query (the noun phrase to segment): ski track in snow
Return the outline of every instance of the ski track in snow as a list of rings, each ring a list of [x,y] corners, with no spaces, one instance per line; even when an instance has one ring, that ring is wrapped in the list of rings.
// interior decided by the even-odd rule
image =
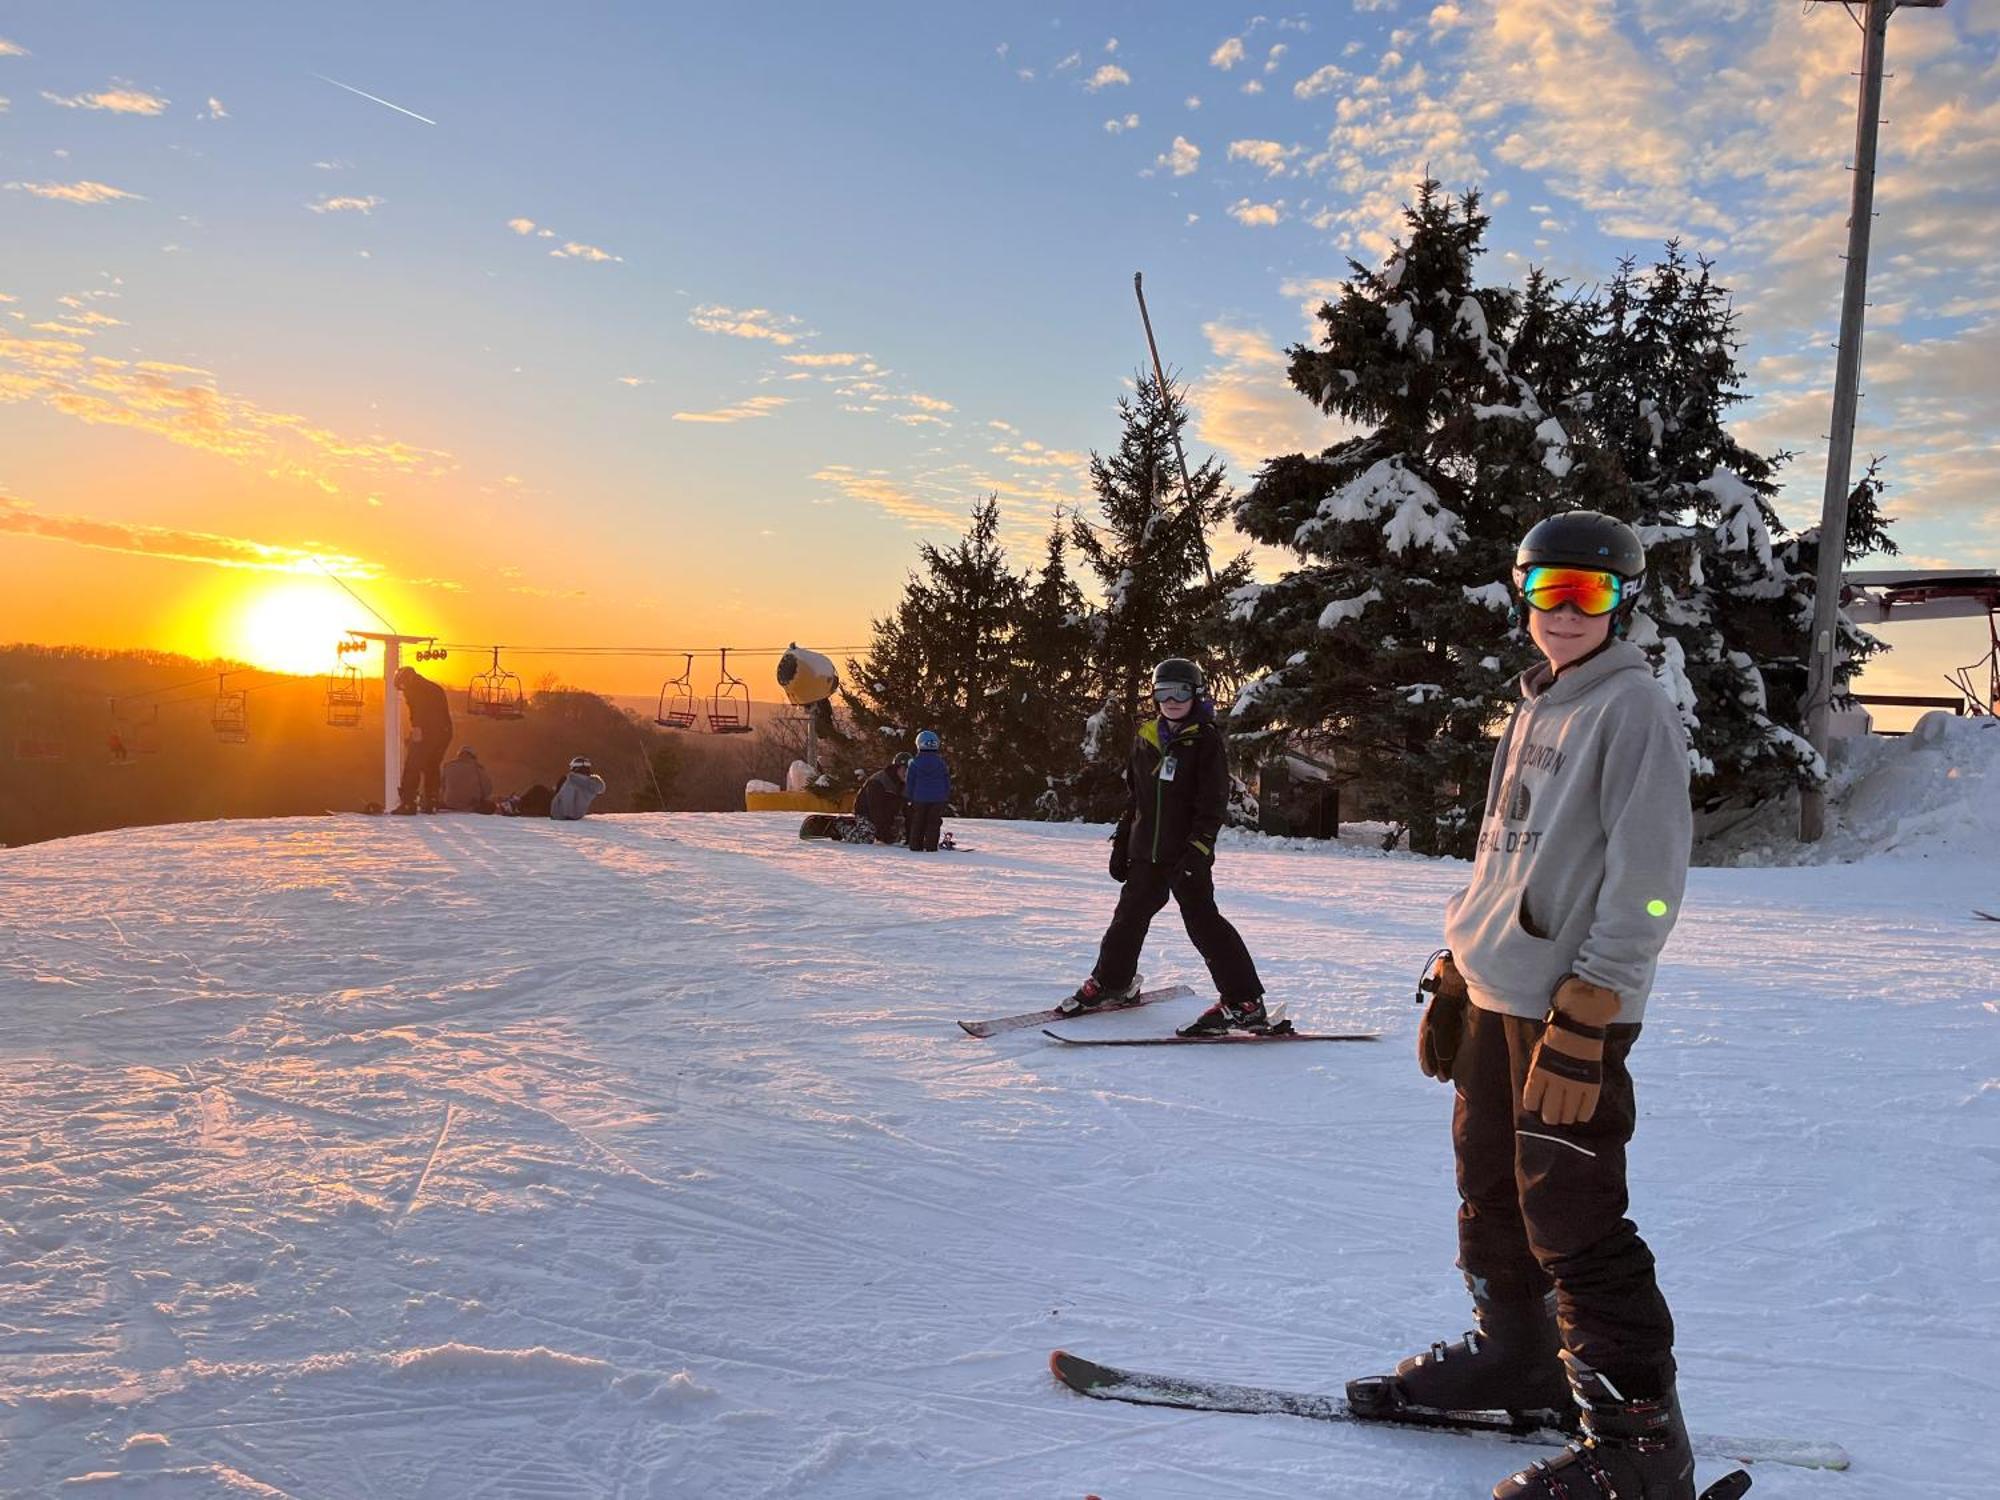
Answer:
[[[674,815],[535,821],[311,819],[124,830],[0,855],[0,1493],[414,1497],[1483,1495],[1524,1453],[1472,1439],[1094,1404],[1054,1386],[1044,1366],[1052,1346],[1145,1368],[1325,1390],[1461,1328],[1446,1091],[1416,1073],[1411,987],[1464,865],[1225,838],[1222,901],[1301,1028],[1384,1032],[1379,1048],[1067,1052],[1030,1031],[977,1041],[953,1022],[1047,1005],[1087,970],[1113,901],[1099,828],[991,823],[963,830],[976,852],[934,858],[797,841],[791,816]],[[2000,901],[1990,856],[1696,873],[1634,1061],[1643,1118],[1632,1158],[1636,1209],[1675,1309],[1691,1426],[1843,1442],[1852,1473],[1759,1469],[1758,1497],[1967,1500],[1990,1492],[2000,1260],[2000,940],[1966,908]],[[1084,1023],[1103,1036],[1158,1034],[1206,1004],[1207,978],[1169,911],[1144,968],[1196,996]]]

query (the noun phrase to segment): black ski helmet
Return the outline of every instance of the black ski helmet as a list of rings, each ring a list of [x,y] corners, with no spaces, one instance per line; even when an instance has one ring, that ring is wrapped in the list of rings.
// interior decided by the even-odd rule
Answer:
[[[1627,523],[1595,511],[1573,511],[1549,516],[1530,529],[1518,546],[1515,562],[1516,578],[1533,566],[1568,566],[1604,570],[1616,574],[1628,584],[1627,595],[1634,593],[1646,574],[1645,550],[1636,532]]]
[[[1198,664],[1184,657],[1169,657],[1160,661],[1153,670],[1153,682],[1156,687],[1163,684],[1177,684],[1186,686],[1198,697],[1204,693],[1206,687],[1205,676]]]

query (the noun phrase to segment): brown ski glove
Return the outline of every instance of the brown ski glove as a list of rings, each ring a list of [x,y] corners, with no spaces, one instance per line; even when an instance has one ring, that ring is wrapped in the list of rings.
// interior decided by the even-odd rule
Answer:
[[[1606,1028],[1622,1006],[1617,993],[1571,975],[1565,976],[1555,990],[1542,1035],[1532,1056],[1522,1095],[1523,1112],[1538,1114],[1547,1125],[1568,1125],[1588,1122],[1594,1115],[1602,1088],[1602,1062]]]
[[[1418,1042],[1419,1065],[1425,1076],[1449,1082],[1455,1056],[1461,1043],[1469,997],[1466,985],[1454,964],[1449,950],[1438,950],[1428,962],[1418,985],[1417,1001],[1430,1000],[1420,1023]]]

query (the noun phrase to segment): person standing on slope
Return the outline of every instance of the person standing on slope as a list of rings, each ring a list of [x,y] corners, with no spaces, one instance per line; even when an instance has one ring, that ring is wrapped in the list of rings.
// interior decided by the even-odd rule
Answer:
[[[1161,660],[1153,673],[1153,695],[1159,715],[1140,726],[1127,767],[1128,804],[1114,834],[1109,873],[1123,888],[1092,973],[1061,1008],[1074,1013],[1132,999],[1141,989],[1137,965],[1151,922],[1172,895],[1190,938],[1206,963],[1219,996],[1217,1003],[1178,1034],[1194,1036],[1269,1029],[1261,982],[1242,937],[1217,909],[1213,882],[1214,844],[1225,816],[1230,782],[1226,749],[1199,666],[1186,658]]]
[[[1672,1318],[1656,1282],[1654,1257],[1627,1216],[1626,1150],[1637,1116],[1627,1056],[1636,1040],[1659,956],[1680,910],[1692,838],[1687,735],[1641,650],[1622,638],[1645,581],[1645,550],[1630,526],[1591,511],[1547,518],[1520,542],[1513,577],[1543,661],[1521,676],[1521,699],[1497,745],[1470,883],[1446,907],[1447,944],[1418,1047],[1424,1072],[1456,1085],[1453,1133],[1459,1193],[1459,1262],[1472,1294],[1478,1330],[1401,1362],[1393,1375],[1349,1382],[1348,1400],[1359,1415],[1391,1418],[1404,1409],[1550,1410],[1581,1421],[1581,1433],[1565,1454],[1512,1475],[1493,1490],[1494,1500],[1694,1500],[1693,1461],[1675,1390]]]
[[[395,686],[403,695],[409,719],[405,740],[404,764],[398,790],[398,805],[390,811],[399,815],[436,812],[444,755],[453,737],[453,725],[445,689],[406,665],[399,668],[394,677]]]
[[[925,730],[916,736],[916,753],[907,766],[904,781],[907,804],[905,809],[906,843],[910,850],[939,850],[943,815],[951,793],[951,780],[948,766],[940,751],[941,741],[935,731]]]

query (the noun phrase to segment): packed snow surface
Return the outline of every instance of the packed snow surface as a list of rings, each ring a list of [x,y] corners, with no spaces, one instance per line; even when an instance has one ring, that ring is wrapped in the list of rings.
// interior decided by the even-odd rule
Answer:
[[[1454,1251],[1448,1091],[1417,1074],[1411,985],[1465,866],[1346,847],[1225,838],[1217,877],[1273,992],[1304,1028],[1381,1031],[1381,1045],[1064,1051],[1032,1029],[978,1042],[952,1023],[1046,1005],[1086,972],[1112,899],[1101,827],[959,823],[956,855],[799,842],[794,816],[685,815],[545,820],[331,818],[133,830],[0,853],[0,1493],[357,1497],[1475,1497],[1532,1452],[1475,1439],[1097,1404],[1054,1386],[1043,1363],[1053,1346],[1140,1367],[1328,1390],[1466,1325]],[[1698,869],[1634,1058],[1642,1118],[1633,1157],[1634,1203],[1678,1318],[1685,1403],[1697,1428],[1841,1441],[1855,1457],[1849,1474],[1758,1468],[1758,1500],[1964,1500],[1991,1495],[2000,1248],[2000,931],[1968,908],[2000,909],[2000,860],[1986,847],[1803,869]],[[1157,1034],[1193,1015],[1200,998],[1067,1024],[1101,1036]],[[1147,955],[1150,979],[1207,984],[1170,914]]]

